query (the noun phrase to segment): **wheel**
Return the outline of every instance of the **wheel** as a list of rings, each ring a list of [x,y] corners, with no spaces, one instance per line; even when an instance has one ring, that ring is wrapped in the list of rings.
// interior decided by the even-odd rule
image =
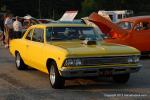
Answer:
[[[55,62],[52,62],[52,63],[49,68],[49,77],[50,83],[52,87],[52,88],[59,89],[63,88],[65,83],[65,81],[60,75],[58,71],[57,66]]]
[[[113,80],[117,83],[123,84],[128,82],[130,75],[129,73],[127,74],[115,75],[113,76]]]
[[[27,68],[22,59],[19,53],[16,53],[15,61],[17,69],[19,70],[23,70],[27,69]]]

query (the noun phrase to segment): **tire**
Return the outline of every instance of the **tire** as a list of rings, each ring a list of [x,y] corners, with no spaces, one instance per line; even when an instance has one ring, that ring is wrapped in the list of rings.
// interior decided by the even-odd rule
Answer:
[[[65,80],[61,77],[57,68],[57,66],[55,62],[52,62],[52,63],[49,68],[49,80],[52,87],[52,88],[56,89],[60,89],[64,88]]]
[[[25,66],[24,62],[21,57],[19,53],[16,53],[15,61],[16,65],[16,68],[19,70],[23,70],[27,69],[26,64]]]
[[[129,72],[128,74],[115,75],[113,77],[114,82],[121,84],[123,84],[127,83],[130,77],[130,76]]]

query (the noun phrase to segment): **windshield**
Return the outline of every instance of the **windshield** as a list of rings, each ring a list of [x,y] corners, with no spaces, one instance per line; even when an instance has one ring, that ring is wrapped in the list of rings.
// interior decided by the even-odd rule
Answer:
[[[120,22],[116,24],[120,25],[118,26],[121,27],[122,29],[131,30],[133,26],[133,23],[131,22]]]
[[[92,27],[53,27],[55,28],[50,27],[46,29],[46,36],[47,42],[51,41],[55,41],[70,40],[102,40],[102,39],[101,35],[96,33]]]

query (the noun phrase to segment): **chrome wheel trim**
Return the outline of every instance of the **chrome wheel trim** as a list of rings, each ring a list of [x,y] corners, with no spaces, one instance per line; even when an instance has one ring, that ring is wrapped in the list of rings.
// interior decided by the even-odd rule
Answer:
[[[50,69],[50,79],[52,86],[55,82],[55,80],[56,76],[54,66],[52,65]]]
[[[16,57],[16,65],[19,69],[20,65],[20,64],[21,60],[20,62],[21,59],[19,54],[17,54]]]

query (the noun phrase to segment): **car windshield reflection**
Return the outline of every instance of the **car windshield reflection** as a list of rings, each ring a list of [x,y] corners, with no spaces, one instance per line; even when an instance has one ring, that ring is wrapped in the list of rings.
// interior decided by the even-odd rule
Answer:
[[[101,35],[96,32],[92,27],[56,27],[52,28],[50,27],[46,29],[46,36],[47,42],[52,41],[57,41],[72,40],[102,40],[102,39]]]

